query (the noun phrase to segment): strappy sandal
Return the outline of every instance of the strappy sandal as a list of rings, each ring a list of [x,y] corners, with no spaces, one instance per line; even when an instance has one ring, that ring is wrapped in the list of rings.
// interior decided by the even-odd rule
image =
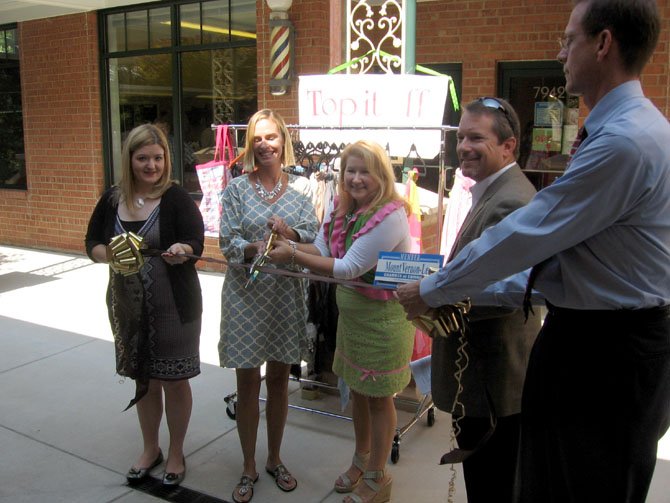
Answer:
[[[278,488],[285,492],[290,492],[294,490],[297,486],[297,481],[287,469],[283,464],[279,464],[273,469],[266,467],[266,472],[273,476],[276,484]]]
[[[352,459],[352,466],[361,471],[361,474],[354,481],[349,477],[346,472],[340,475],[334,485],[335,491],[339,493],[347,493],[351,492],[360,484],[363,474],[366,470],[369,459],[369,453],[361,455],[357,453],[355,453]]]
[[[242,475],[239,482],[236,486],[232,494],[232,498],[235,503],[246,503],[250,502],[253,497],[253,490],[254,484],[259,480],[259,474],[257,473],[254,479],[246,475]],[[245,496],[248,494],[248,498]],[[247,498],[245,499],[239,499],[242,498]]]
[[[377,482],[377,479],[383,479],[385,475],[385,470],[380,470],[378,471],[366,471],[362,477],[363,482],[375,493],[369,498],[364,500],[362,497],[357,494],[353,493],[344,499],[342,503],[385,503],[390,501],[392,484],[392,479],[390,476],[384,484]]]

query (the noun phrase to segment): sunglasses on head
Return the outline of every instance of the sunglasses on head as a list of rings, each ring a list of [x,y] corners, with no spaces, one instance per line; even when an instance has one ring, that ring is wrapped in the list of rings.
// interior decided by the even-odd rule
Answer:
[[[501,111],[504,115],[513,132],[514,132],[514,128],[511,116],[509,112],[506,108],[498,99],[490,97],[479,97],[476,101],[480,103],[485,107]]]

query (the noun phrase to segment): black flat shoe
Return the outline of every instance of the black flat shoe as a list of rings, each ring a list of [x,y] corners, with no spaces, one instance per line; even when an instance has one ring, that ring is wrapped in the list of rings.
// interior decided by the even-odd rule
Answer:
[[[140,481],[149,475],[150,471],[157,466],[163,462],[163,455],[161,450],[159,448],[159,453],[155,460],[151,463],[149,467],[143,468],[139,468],[131,467],[126,476],[128,483],[135,483]]]
[[[184,470],[180,473],[165,472],[163,476],[162,484],[165,486],[179,486],[185,478],[186,470],[185,458],[183,461],[184,466]]]

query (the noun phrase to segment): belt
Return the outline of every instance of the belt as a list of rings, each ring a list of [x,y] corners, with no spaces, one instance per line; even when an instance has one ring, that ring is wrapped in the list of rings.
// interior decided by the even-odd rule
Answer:
[[[590,319],[594,320],[601,319],[606,319],[610,321],[615,321],[619,320],[624,321],[647,322],[659,321],[664,319],[670,317],[670,305],[658,306],[649,308],[637,309],[597,310],[584,310],[565,308],[556,306],[546,301],[547,308],[550,314],[559,317],[578,319]]]

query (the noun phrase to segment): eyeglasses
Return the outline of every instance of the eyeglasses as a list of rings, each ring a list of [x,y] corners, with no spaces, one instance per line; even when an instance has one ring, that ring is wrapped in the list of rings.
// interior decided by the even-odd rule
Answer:
[[[507,121],[510,126],[513,133],[516,131],[513,124],[512,118],[509,112],[505,107],[498,99],[490,97],[479,97],[476,101],[480,103],[485,107],[501,111],[504,115]]]

